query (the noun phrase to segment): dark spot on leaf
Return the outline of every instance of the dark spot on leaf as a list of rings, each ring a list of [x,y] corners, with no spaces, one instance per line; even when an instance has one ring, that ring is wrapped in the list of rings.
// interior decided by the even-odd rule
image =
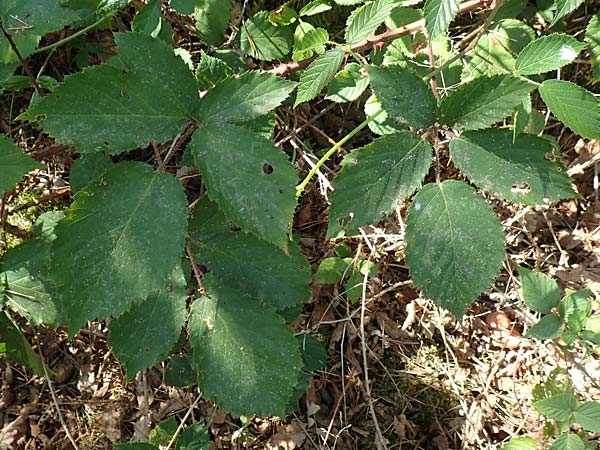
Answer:
[[[428,284],[431,283],[431,279],[427,279],[424,281]]]
[[[235,233],[239,232],[240,230],[241,232],[241,228],[235,225],[231,225],[229,228],[229,231]]]
[[[304,265],[300,265],[299,268],[299,270],[304,270],[305,268],[305,266]]]
[[[268,175],[272,174],[273,172],[273,168],[270,164],[266,163],[264,163],[262,168],[264,173]]]

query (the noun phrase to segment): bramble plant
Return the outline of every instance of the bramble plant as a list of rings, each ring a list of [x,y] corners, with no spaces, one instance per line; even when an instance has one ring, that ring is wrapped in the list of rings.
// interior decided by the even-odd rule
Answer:
[[[61,145],[73,147],[79,156],[69,173],[74,201],[66,211],[42,216],[32,230],[36,238],[6,252],[1,263],[0,337],[8,357],[41,371],[40,363],[11,317],[14,312],[35,325],[66,326],[71,337],[89,321],[111,318],[109,343],[130,377],[168,357],[186,326],[190,347],[189,359],[177,363],[196,378],[204,397],[239,415],[285,415],[305,390],[308,372],[320,368],[317,345],[302,346],[289,327],[310,296],[311,267],[291,232],[295,207],[317,171],[349,141],[367,127],[380,137],[348,154],[333,182],[327,237],[335,239],[382,220],[408,201],[405,262],[422,294],[459,317],[494,280],[505,258],[503,227],[485,197],[537,206],[578,196],[560,158],[560,148],[552,137],[542,135],[545,109],[583,139],[600,139],[600,105],[594,95],[583,87],[560,79],[560,69],[589,54],[595,80],[600,80],[599,17],[591,19],[584,40],[557,31],[584,0],[558,0],[539,11],[546,22],[536,32],[529,24],[538,11],[526,1],[392,0],[314,0],[295,9],[290,2],[273,11],[260,11],[243,21],[236,38],[225,42],[231,14],[229,0],[180,1],[139,3],[131,31],[113,33],[117,54],[101,64],[85,67],[59,82],[44,75],[44,66],[60,46],[70,44],[94,51],[77,39],[89,30],[110,26],[110,18],[127,6],[127,0],[8,0],[0,5],[2,21],[0,83],[4,90],[35,88],[29,108],[17,118],[40,128]],[[327,88],[325,99],[338,103],[363,102],[366,120],[331,147],[300,182],[291,159],[271,142],[275,110],[283,104],[297,106],[317,98]],[[26,173],[43,167],[15,144],[10,136],[0,137],[0,190],[11,190]],[[207,45],[199,57],[172,45],[172,28],[162,13],[167,7],[194,17],[199,39]],[[376,273],[367,261],[359,263],[345,253],[332,263],[335,273],[320,265],[317,282],[334,283]],[[458,15],[480,10],[481,26],[458,45],[447,30]],[[178,178],[179,169],[192,166],[200,171],[206,195],[195,199]],[[323,28],[320,15],[349,12],[341,42],[332,40],[339,30]],[[269,70],[247,70],[243,60],[224,43],[263,63],[290,60]],[[80,30],[53,44],[39,47],[42,37],[67,25]],[[440,161],[447,153],[464,178],[441,180]],[[31,71],[27,59],[36,53],[48,56],[37,76]],[[188,286],[198,289],[198,297],[189,303]],[[155,159],[149,164],[146,152],[124,153],[149,148]],[[575,313],[560,316],[578,334],[571,320]],[[436,181],[423,184],[433,166]],[[24,75],[13,75],[21,65]]]

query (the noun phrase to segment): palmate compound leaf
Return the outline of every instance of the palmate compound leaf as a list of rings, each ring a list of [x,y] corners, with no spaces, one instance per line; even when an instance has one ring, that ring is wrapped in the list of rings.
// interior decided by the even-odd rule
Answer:
[[[560,80],[546,80],[538,90],[544,102],[555,116],[574,132],[585,138],[594,139],[600,139],[600,103],[591,92],[573,83]]]
[[[527,75],[540,74],[559,69],[565,65],[571,63],[584,48],[585,44],[578,41],[573,37],[563,34],[550,34],[552,35],[543,36],[529,43],[521,52],[516,59],[515,66],[516,72],[522,75]]]
[[[255,71],[246,73],[236,78],[229,78],[217,84],[215,88],[209,90],[202,99],[197,112],[197,118],[204,123],[239,122],[252,120],[264,115],[280,105],[294,89],[296,84],[271,74],[262,74]]]
[[[494,213],[483,199],[467,184],[460,181],[449,180],[439,184],[432,183],[424,186],[414,198],[409,210],[406,226],[406,263],[410,270],[415,284],[422,289],[425,295],[457,316],[462,316],[466,309],[489,285],[499,272],[505,255],[504,248],[504,237],[501,225]]]
[[[345,53],[342,49],[334,48],[317,57],[301,75],[296,99],[293,107],[295,107],[302,103],[312,100],[332,81],[336,73],[343,61]]]
[[[62,144],[75,146],[79,152],[86,153],[104,150],[110,153],[117,153],[147,145],[150,140],[164,142],[174,137],[183,130],[194,114],[198,101],[196,82],[192,73],[184,62],[162,41],[145,34],[131,32],[127,33],[115,33],[119,54],[104,64],[86,69],[82,72],[68,77],[53,93],[33,104],[24,116],[30,119],[42,115],[41,124],[45,131]]]
[[[135,162],[125,162],[116,165],[77,195],[65,218],[56,227],[57,237],[52,246],[51,272],[58,291],[57,301],[63,315],[63,322],[69,326],[71,336],[88,320],[103,319],[110,315],[117,316],[128,310],[133,303],[142,300],[154,291],[163,287],[181,255],[187,230],[187,201],[182,187],[173,176],[163,173],[154,173],[149,165]]]
[[[144,301],[134,304],[131,309],[111,322],[109,326],[110,332],[109,343],[114,353],[125,367],[128,378],[132,378],[137,372],[151,367],[168,356],[169,352],[178,340],[187,315],[186,302],[186,279],[181,267],[177,266],[169,278],[168,283],[162,288],[150,294]]]
[[[555,201],[579,196],[571,186],[571,181],[563,164],[558,160],[547,160],[553,154],[553,144],[549,140],[530,135],[520,135],[513,139],[512,130],[488,129],[477,131],[467,132],[451,141],[450,150],[453,161],[462,172],[477,186],[500,199],[533,205],[545,205],[544,199]]]
[[[298,245],[292,242],[288,243],[289,257],[280,249],[269,243],[230,227],[226,218],[213,202],[205,199],[195,207],[189,228],[191,248],[197,262],[208,267],[211,272],[223,284],[279,309],[288,308],[308,300],[311,294],[309,286],[311,279],[311,266],[302,254]]]
[[[369,66],[368,71],[372,86],[379,102],[390,117],[399,120],[417,128],[427,128],[433,125],[435,121],[436,100],[429,86],[416,74],[412,70],[395,65],[389,66]]]
[[[203,279],[208,294],[196,300],[192,306],[189,322],[190,342],[200,388],[206,398],[214,401],[225,410],[244,415],[285,415],[286,407],[292,395],[303,365],[298,344],[291,330],[285,325],[284,320],[269,307],[262,306],[255,300],[230,287],[219,285],[212,275],[208,274]]]
[[[196,165],[202,172],[204,181],[208,187],[208,197],[215,201],[228,219],[243,229],[281,248],[285,248],[288,243],[288,226],[292,218],[296,204],[294,188],[297,178],[293,167],[285,155],[269,141],[242,127],[228,124],[211,124],[200,128],[195,132],[189,146]]]
[[[0,195],[6,191],[13,189],[16,183],[22,179],[24,175],[33,170],[45,167],[38,163],[28,156],[24,154],[22,150],[9,138],[3,134],[0,134]]]
[[[507,75],[498,75],[490,77],[483,76],[466,83],[443,100],[439,108],[438,115],[440,123],[459,129],[474,130],[488,127],[510,115],[523,100],[536,86],[532,83]]]
[[[377,223],[394,210],[403,199],[410,197],[421,184],[430,167],[432,151],[431,145],[416,134],[404,130],[375,140],[370,144],[349,154],[342,163],[342,169],[333,182],[334,191],[331,197],[331,204],[329,218],[328,237],[335,236],[342,228],[354,231],[359,227]]]

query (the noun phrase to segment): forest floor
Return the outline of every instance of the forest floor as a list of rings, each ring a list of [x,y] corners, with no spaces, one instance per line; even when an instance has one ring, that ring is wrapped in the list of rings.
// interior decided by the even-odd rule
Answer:
[[[562,158],[581,197],[538,208],[488,199],[501,219],[506,236],[507,257],[502,271],[493,285],[459,320],[438,308],[413,287],[403,262],[405,206],[376,227],[334,243],[326,240],[328,179],[332,178],[344,153],[372,138],[369,131],[362,132],[329,166],[304,196],[298,208],[294,229],[314,270],[342,241],[350,246],[357,257],[376,262],[380,275],[369,279],[361,301],[348,303],[341,288],[316,284],[300,318],[294,324],[295,331],[315,333],[328,349],[327,365],[315,374],[297,412],[285,418],[233,417],[201,398],[196,387],[169,387],[164,382],[164,365],[159,365],[129,380],[107,345],[107,323],[92,323],[70,340],[62,330],[24,328],[53,376],[37,377],[19,365],[0,360],[0,449],[73,449],[67,431],[80,449],[111,449],[114,443],[144,438],[155,425],[172,417],[191,423],[207,421],[216,448],[283,449],[376,449],[375,436],[381,433],[390,449],[497,449],[512,436],[531,435],[542,445],[545,441],[543,421],[531,405],[533,388],[540,383],[570,383],[582,399],[600,401],[600,391],[591,380],[600,380],[600,355],[567,357],[549,341],[540,342],[522,337],[535,319],[523,305],[515,267],[520,264],[553,277],[563,289],[589,288],[595,297],[600,298],[600,198],[594,179],[600,168],[600,142],[581,140],[556,122],[549,121],[546,130],[560,142]],[[48,170],[34,174],[10,194],[9,205],[20,210],[7,218],[10,246],[26,238],[29,225],[42,212],[65,207],[70,201],[68,171],[73,155],[27,124],[17,125],[12,121],[29,101],[31,91],[1,95],[0,127],[32,154],[47,162]],[[274,138],[286,150],[329,147],[364,119],[362,107],[335,105],[323,100],[296,109],[280,108]],[[61,80],[71,69],[74,49],[64,48],[61,57],[53,57],[52,75]],[[109,48],[113,43],[100,31],[89,36]],[[448,160],[442,168],[445,177],[460,177]],[[586,65],[576,66],[570,77],[585,79]],[[300,158],[295,162],[299,172],[306,172],[306,162]],[[122,17],[115,27],[127,27],[127,17]],[[180,27],[178,40],[187,39]],[[298,134],[292,131],[308,123]]]

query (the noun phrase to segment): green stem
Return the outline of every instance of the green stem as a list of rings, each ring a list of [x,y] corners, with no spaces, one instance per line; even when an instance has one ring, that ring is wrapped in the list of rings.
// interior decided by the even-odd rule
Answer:
[[[36,49],[32,54],[37,54],[46,51],[55,49],[75,39],[91,30],[95,28],[107,19],[113,16],[115,14],[113,13],[106,16],[104,16],[100,19],[84,28],[69,36],[65,37],[65,38],[50,45]]]
[[[296,187],[296,198],[298,199],[302,194],[304,190],[312,178],[328,159],[333,155],[345,144],[363,129],[379,115],[384,111],[381,108],[380,110],[365,120],[345,136],[330,149],[315,165],[300,184]]]

